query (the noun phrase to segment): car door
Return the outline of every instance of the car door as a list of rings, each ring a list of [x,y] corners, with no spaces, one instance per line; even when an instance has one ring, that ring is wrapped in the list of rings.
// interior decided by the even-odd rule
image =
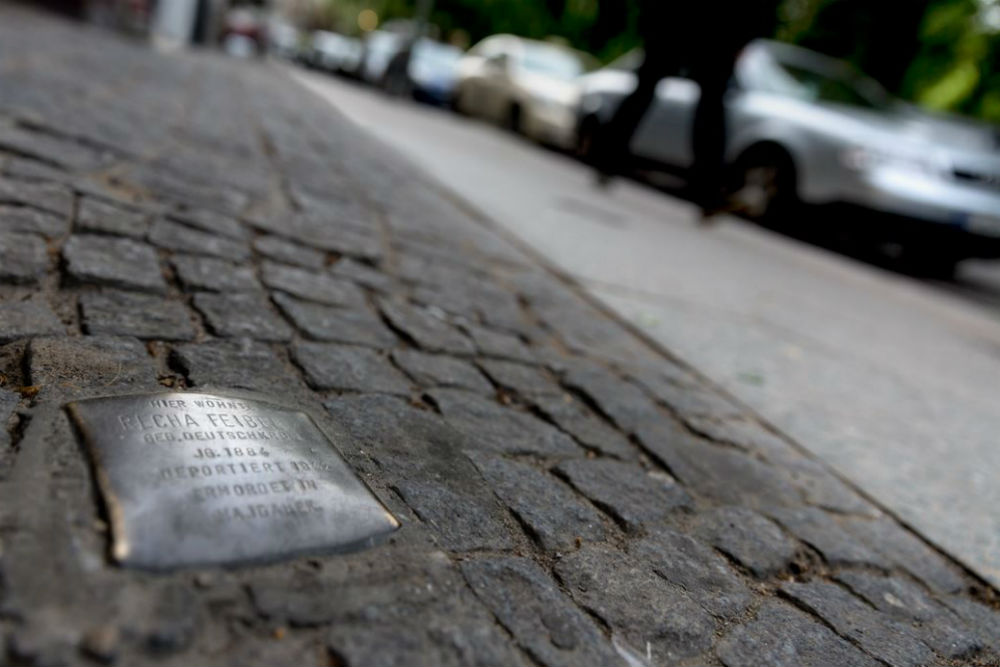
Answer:
[[[691,142],[694,114],[700,95],[699,85],[690,79],[678,77],[667,77],[660,81],[656,89],[653,103],[641,122],[632,140],[631,149],[634,155],[668,165],[685,168],[689,167],[693,161]]]

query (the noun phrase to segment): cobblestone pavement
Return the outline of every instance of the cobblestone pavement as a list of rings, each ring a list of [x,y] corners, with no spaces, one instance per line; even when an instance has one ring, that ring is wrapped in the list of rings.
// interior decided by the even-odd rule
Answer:
[[[0,664],[255,665],[544,665],[834,666],[999,665],[1000,625],[997,595],[696,375],[646,344],[551,276],[526,254],[452,204],[408,166],[267,67],[200,55],[166,55],[11,6],[0,5],[0,368],[0,560]],[[190,569],[157,575],[110,565],[107,557],[108,529],[91,474],[62,405],[71,399],[169,389],[245,390],[310,412],[403,526],[384,545],[350,555],[304,557],[266,566]]]

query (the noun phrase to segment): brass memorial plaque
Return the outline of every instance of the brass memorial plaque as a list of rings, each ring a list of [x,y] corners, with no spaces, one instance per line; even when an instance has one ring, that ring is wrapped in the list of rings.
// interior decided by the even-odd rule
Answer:
[[[396,529],[399,523],[346,464],[331,443],[307,414],[258,401],[196,393],[163,393],[146,395],[92,399],[71,403],[68,407],[88,446],[112,526],[112,557],[121,563],[142,568],[160,569],[197,565],[268,561],[310,552],[351,550],[369,546]]]

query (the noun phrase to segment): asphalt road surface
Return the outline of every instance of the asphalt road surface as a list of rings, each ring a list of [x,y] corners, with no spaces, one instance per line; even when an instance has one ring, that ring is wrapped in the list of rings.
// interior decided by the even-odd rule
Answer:
[[[928,283],[882,270],[731,218],[709,228],[696,225],[693,206],[636,183],[618,182],[609,190],[596,189],[591,172],[570,158],[535,146],[480,123],[402,101],[330,77],[291,70],[291,74],[386,143],[395,147],[456,193],[575,278],[593,294],[813,452],[947,552],[996,585],[1000,585],[1000,319],[1000,270],[987,263],[969,264],[956,284]]]

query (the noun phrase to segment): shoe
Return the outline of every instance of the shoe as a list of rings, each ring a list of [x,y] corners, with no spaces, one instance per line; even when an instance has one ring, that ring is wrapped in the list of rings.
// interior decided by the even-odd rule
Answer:
[[[597,169],[594,183],[601,189],[608,189],[614,180],[614,174],[608,171]]]
[[[713,224],[718,221],[719,216],[737,212],[741,210],[740,203],[729,197],[722,197],[709,202],[705,202],[700,205],[700,215],[699,224],[706,226]]]

